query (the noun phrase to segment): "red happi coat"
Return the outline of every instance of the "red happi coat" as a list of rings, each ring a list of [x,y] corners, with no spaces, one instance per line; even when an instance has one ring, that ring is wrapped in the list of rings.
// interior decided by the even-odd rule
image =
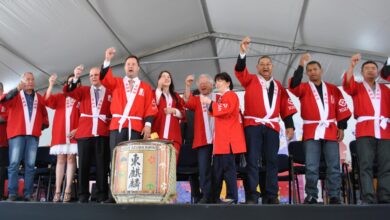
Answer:
[[[7,133],[6,131],[7,127],[7,120],[8,116],[6,107],[1,104],[0,105],[0,115],[5,121],[4,123],[0,123],[0,147],[6,147],[8,146]]]
[[[385,80],[390,81],[390,75],[386,78],[382,76]]]
[[[7,124],[7,135],[8,139],[18,136],[33,135],[31,136],[40,137],[41,135],[41,131],[49,126],[48,114],[45,106],[45,102],[43,97],[35,91],[34,100],[34,110],[32,115],[31,120],[29,118],[28,109],[26,101],[24,98],[23,89],[16,96],[9,100],[3,102],[3,106],[7,109],[8,113]],[[34,116],[34,112],[35,110],[35,118]]]
[[[238,96],[232,91],[226,91],[222,96],[218,98],[218,101],[212,103],[212,114],[215,118],[214,148],[213,154],[229,154],[232,152],[235,154],[242,153],[246,152],[246,146],[245,139],[241,117],[240,112],[240,106]]]
[[[46,102],[46,106],[54,110],[55,110],[54,119],[53,118],[52,137],[51,146],[63,144],[76,143],[78,142],[74,139],[69,139],[68,136],[69,132],[77,128],[78,126],[80,112],[79,111],[80,103],[71,97],[67,97],[63,94],[56,94],[54,95],[50,95]]]
[[[120,117],[117,117],[117,115],[123,115],[125,109],[128,102],[127,98],[127,94],[131,93],[135,94],[134,100],[130,110],[126,117],[130,116],[139,119],[131,119],[131,129],[136,131],[141,132],[144,127],[144,119],[147,117],[156,115],[158,111],[154,97],[154,95],[150,85],[142,81],[141,80],[139,86],[133,87],[133,91],[129,91],[127,80],[126,82],[127,77],[122,78],[116,77],[113,74],[110,66],[107,73],[102,81],[103,85],[112,91],[112,99],[111,112],[113,116],[110,126],[110,130],[118,130],[120,127]],[[128,119],[122,124],[122,128],[128,128],[129,124]],[[137,81],[139,80],[137,77]]]
[[[381,77],[388,81],[390,81],[390,77],[389,73],[390,69],[390,57],[385,63],[381,71]],[[385,75],[388,75],[386,78]]]
[[[356,127],[356,138],[362,137],[366,136],[375,137],[379,139],[390,139],[390,126],[389,122],[390,114],[390,89],[386,85],[382,84],[376,83],[376,91],[372,91],[369,85],[365,82],[360,83],[355,81],[354,76],[353,75],[348,86],[346,83],[346,73],[343,79],[343,87],[346,93],[352,96],[353,101],[354,105],[354,116],[357,120]]]
[[[319,139],[335,141],[337,140],[337,130],[338,130],[336,122],[350,117],[351,113],[343,96],[340,90],[334,85],[324,82],[322,84],[323,97],[325,106],[323,105],[320,97],[315,87],[314,83],[310,82],[300,83],[297,87],[288,89],[299,98],[301,105],[301,116],[304,122],[303,125],[303,140],[307,140],[312,139],[319,140]]]
[[[184,100],[178,95],[180,94],[174,93],[178,101],[169,95],[168,97],[162,93],[160,97],[156,97],[161,94],[156,94],[156,91],[154,91],[155,97],[154,97],[157,102],[158,112],[153,122],[152,128],[152,132],[157,132],[160,139],[169,140],[173,141],[177,152],[179,153],[182,142],[182,139],[180,123],[180,119],[172,114],[168,115],[165,114],[164,109],[167,108],[169,103],[171,103],[169,107],[176,108],[181,114],[184,118],[185,113],[184,108]]]
[[[75,136],[76,139],[82,138],[86,138],[98,136],[109,136],[109,126],[111,114],[110,113],[111,95],[111,91],[101,86],[100,100],[97,105],[95,103],[95,95],[92,87],[88,86],[83,86],[76,88],[71,92],[67,92],[68,86],[69,85],[65,85],[63,89],[64,94],[74,99],[80,103],[80,109],[79,107],[80,116],[77,130]],[[93,106],[100,106],[100,112],[94,114],[92,107]],[[104,97],[103,93],[104,90]]]
[[[192,111],[194,111],[194,132],[193,147],[194,149],[203,146],[210,144],[212,144],[214,131],[214,124],[213,120],[214,120],[209,113],[207,108],[206,106],[201,104],[200,99],[200,95],[194,96],[191,93],[189,99],[186,103],[184,107]]]
[[[284,119],[284,118],[291,115],[295,114],[297,111],[290,98],[286,90],[278,80],[274,80],[274,93],[273,97],[272,104],[269,109],[267,115],[267,106],[269,106],[268,96],[266,86],[261,84],[264,83],[258,74],[251,74],[246,67],[242,72],[235,71],[235,75],[245,89],[244,102],[245,100],[244,119],[244,126],[255,126],[260,124],[264,124],[268,127],[273,129],[278,132],[280,131],[280,126],[278,122],[280,116]]]

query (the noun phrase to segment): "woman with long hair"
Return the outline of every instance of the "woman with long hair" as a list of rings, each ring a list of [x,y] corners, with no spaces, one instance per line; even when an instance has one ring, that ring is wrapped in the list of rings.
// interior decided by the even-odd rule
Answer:
[[[63,202],[70,202],[71,198],[71,188],[76,168],[76,156],[78,152],[77,147],[77,142],[74,138],[77,129],[79,118],[79,103],[74,99],[70,97],[66,97],[63,93],[52,94],[52,90],[57,78],[55,74],[49,78],[49,86],[45,95],[46,106],[56,111],[55,112],[53,121],[52,138],[50,153],[52,155],[57,155],[56,174],[56,188],[53,200],[53,202],[61,202],[61,188],[64,176],[66,165],[66,184],[63,198]],[[83,67],[81,66],[76,67],[74,71],[83,71]],[[70,74],[67,79],[66,84],[70,79],[71,81],[74,74]],[[77,86],[81,86],[81,82],[79,82]]]
[[[169,140],[173,141],[176,152],[176,158],[178,158],[182,141],[180,122],[184,115],[184,101],[175,90],[173,81],[171,73],[168,71],[163,71],[159,74],[158,81],[158,85],[155,91],[155,97],[158,108],[158,112],[154,120],[152,128],[152,132],[157,132],[160,138],[160,139]]]

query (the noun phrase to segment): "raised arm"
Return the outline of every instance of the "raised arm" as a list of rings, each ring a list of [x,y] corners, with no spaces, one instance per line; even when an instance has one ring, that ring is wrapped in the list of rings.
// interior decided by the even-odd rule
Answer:
[[[347,71],[344,76],[343,83],[343,88],[346,92],[346,93],[350,95],[354,95],[356,92],[355,79],[354,81],[353,72],[356,65],[361,59],[361,55],[360,54],[356,54],[352,56],[351,59],[350,65]]]
[[[305,63],[306,63],[311,59],[310,54],[306,53],[301,56],[298,68],[295,71],[293,76],[290,80],[289,85],[289,89],[292,93],[298,97],[302,96],[301,95],[301,92],[300,85],[302,81],[304,68]]]
[[[104,86],[112,91],[116,88],[117,84],[117,81],[112,72],[112,68],[110,67],[112,59],[114,58],[116,52],[115,48],[111,47],[112,48],[108,48],[105,53],[105,59],[102,66],[100,74],[100,78],[101,82]]]
[[[237,62],[235,66],[235,74],[237,78],[240,82],[243,87],[246,87],[249,83],[251,78],[249,73],[246,67],[246,54],[249,49],[249,47],[251,40],[249,37],[245,37],[240,43],[240,53],[237,59]]]
[[[57,78],[57,74],[52,74],[49,78],[49,85],[47,90],[45,94],[45,101],[47,101],[51,95],[53,87],[54,87],[55,82]]]
[[[17,96],[20,91],[24,89],[25,85],[25,82],[23,78],[22,78],[17,87],[8,92],[7,94],[2,96],[0,100],[0,103],[4,104],[8,108],[12,106],[12,100]]]
[[[75,75],[75,76],[70,78],[68,83],[64,85],[63,89],[63,93],[67,96],[69,96],[78,101],[82,101],[81,100],[83,96],[82,88],[84,87],[78,87],[77,89],[77,85],[79,81],[80,74]]]
[[[189,101],[191,93],[191,87],[194,81],[194,76],[192,75],[188,75],[185,80],[185,90],[183,98],[186,104]]]

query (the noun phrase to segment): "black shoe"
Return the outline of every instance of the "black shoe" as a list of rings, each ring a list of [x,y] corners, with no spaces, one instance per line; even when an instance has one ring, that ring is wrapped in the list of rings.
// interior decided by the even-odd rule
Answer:
[[[113,199],[115,198],[109,197],[108,199],[103,202],[103,203],[108,204],[114,204],[117,202]]]
[[[209,204],[210,202],[210,200],[204,197],[202,197],[198,202],[197,200],[197,204]]]
[[[377,202],[379,203],[377,204],[390,204],[390,200],[381,200]]]
[[[23,200],[23,201],[28,202],[32,201],[33,200],[31,196],[25,196]]]
[[[88,203],[88,198],[86,197],[79,197],[78,203]]]
[[[96,197],[96,203],[103,203],[109,198],[106,196],[100,196]]]
[[[266,201],[265,205],[266,204],[280,204],[280,202],[278,198],[267,198]]]
[[[329,200],[329,204],[342,204],[340,198],[338,197],[331,197]]]
[[[358,201],[358,205],[369,205],[376,204],[376,202],[372,200],[366,200],[362,199],[364,200]]]
[[[17,199],[18,199],[16,195],[9,195],[8,199],[6,200],[9,201],[17,201]]]
[[[234,204],[237,202],[233,199],[225,198],[227,199],[218,199],[216,200],[216,204],[226,204],[226,205],[230,204]]]
[[[317,204],[318,203],[316,198],[313,197],[309,195],[304,199],[304,204]]]
[[[245,204],[258,204],[258,200],[252,199],[247,199],[245,202]]]

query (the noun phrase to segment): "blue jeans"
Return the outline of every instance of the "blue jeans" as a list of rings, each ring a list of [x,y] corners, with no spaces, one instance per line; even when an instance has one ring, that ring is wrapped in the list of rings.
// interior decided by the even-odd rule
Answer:
[[[35,163],[37,150],[39,142],[39,138],[32,136],[18,136],[13,138],[9,139],[9,156],[8,179],[8,185],[9,195],[17,195],[18,185],[18,175],[20,163],[23,158],[24,160],[25,167],[24,188],[24,196],[27,197],[31,196],[33,189],[33,185],[35,170]]]
[[[306,171],[305,176],[306,180],[305,189],[306,194],[318,199],[318,190],[317,185],[319,177],[319,171],[321,154],[323,151],[326,165],[326,184],[329,196],[339,198],[340,194],[341,180],[340,169],[340,165],[339,144],[335,141],[317,140],[308,140],[304,141],[305,155],[306,165],[305,163]]]
[[[368,203],[376,203],[376,196],[379,203],[390,203],[390,140],[384,139],[377,139],[373,137],[359,137],[356,141],[357,146],[356,147],[358,159],[360,180],[361,194],[363,202]],[[376,171],[378,182],[377,193],[375,193],[373,181],[374,176],[375,158],[377,161],[376,165],[378,170]]]

